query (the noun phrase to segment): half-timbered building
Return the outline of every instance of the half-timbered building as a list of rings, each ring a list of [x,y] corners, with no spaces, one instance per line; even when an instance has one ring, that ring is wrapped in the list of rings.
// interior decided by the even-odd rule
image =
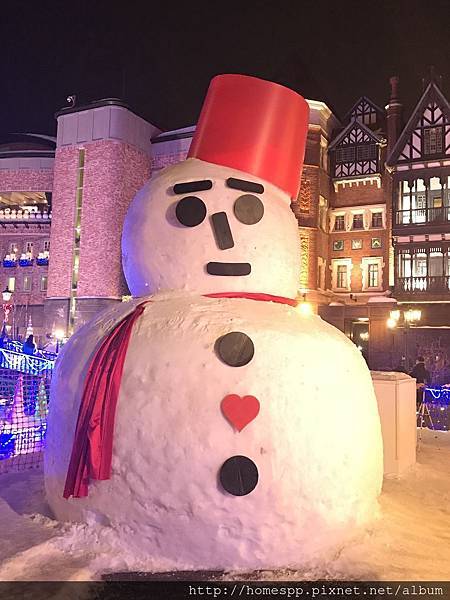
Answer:
[[[450,105],[436,81],[432,79],[426,88],[403,131],[397,141],[388,159],[388,166],[393,174],[393,229],[395,282],[394,293],[398,300],[421,302],[433,301],[450,302]]]

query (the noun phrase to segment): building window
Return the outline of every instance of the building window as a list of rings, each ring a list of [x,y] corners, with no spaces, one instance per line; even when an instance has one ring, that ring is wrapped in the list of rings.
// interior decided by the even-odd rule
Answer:
[[[334,230],[335,231],[344,231],[345,229],[345,216],[343,215],[338,215],[335,217]]]
[[[47,291],[47,287],[48,277],[46,276],[41,276],[40,285],[40,290],[44,292]]]
[[[336,163],[350,162],[354,162],[356,154],[354,146],[344,146],[336,149]]]
[[[352,229],[363,229],[364,225],[364,221],[362,212],[358,214],[354,214],[353,217]]]
[[[377,159],[376,158],[376,144],[361,145],[357,147],[357,161],[373,160]]]
[[[412,273],[413,277],[423,277],[427,275],[427,262],[426,255],[415,255],[413,258],[413,271]]]
[[[44,240],[43,249],[44,252],[49,252],[50,248],[50,240]]]
[[[355,250],[362,249],[362,239],[352,239],[352,245],[351,243],[352,250]]]
[[[25,276],[23,282],[23,291],[26,292],[31,292],[32,286],[32,280],[31,276]]]
[[[365,257],[361,259],[362,282],[362,291],[371,290],[376,290],[380,291],[382,288],[383,257]]]
[[[18,252],[18,244],[15,242],[11,242],[9,245],[9,254],[17,254]]]
[[[372,249],[376,249],[381,248],[382,244],[382,242],[381,238],[372,238],[371,241],[371,247]]]
[[[441,154],[443,150],[443,132],[442,127],[436,127],[432,128],[427,128],[423,130],[424,149],[424,154],[429,155]]]
[[[7,281],[7,288],[10,292],[14,292],[15,290],[15,286],[16,278],[14,277],[9,277]]]
[[[382,228],[383,226],[383,213],[381,212],[373,212],[372,215],[371,227],[374,228]]]
[[[31,242],[26,242],[25,245],[25,253],[28,254],[32,254],[33,252],[33,243]]]
[[[342,251],[344,248],[344,240],[337,240],[333,241],[333,251]]]
[[[368,287],[371,288],[379,287],[379,267],[378,263],[373,263],[368,265]]]
[[[337,280],[336,278],[337,284],[337,288],[347,288],[347,265],[343,264],[345,265],[338,265],[337,268]]]

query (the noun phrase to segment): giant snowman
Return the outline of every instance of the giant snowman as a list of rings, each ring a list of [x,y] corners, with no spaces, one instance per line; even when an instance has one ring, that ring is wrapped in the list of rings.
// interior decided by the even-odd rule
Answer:
[[[308,104],[295,92],[270,82],[239,75],[223,75],[212,79],[187,160],[157,173],[133,199],[124,224],[122,247],[124,272],[134,299],[105,311],[73,335],[59,359],[52,384],[45,467],[47,497],[57,519],[101,523],[112,527],[120,541],[155,569],[245,569],[299,567],[336,549],[375,513],[382,480],[382,451],[380,425],[370,374],[358,349],[342,333],[314,315],[304,315],[295,307],[299,276],[298,226],[289,204],[298,191],[308,125]]]

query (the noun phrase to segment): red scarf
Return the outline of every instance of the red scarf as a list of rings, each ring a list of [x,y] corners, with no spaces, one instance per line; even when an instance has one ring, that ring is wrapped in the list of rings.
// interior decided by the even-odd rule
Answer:
[[[115,414],[126,353],[134,324],[144,311],[146,304],[152,301],[145,301],[140,304],[116,326],[100,345],[92,360],[86,379],[79,411],[71,456],[66,479],[63,498],[88,496],[88,486],[90,479],[103,480],[109,479],[111,475],[112,451]],[[208,298],[242,298],[261,301],[269,301],[296,306],[297,300],[266,294],[239,292],[206,294]]]

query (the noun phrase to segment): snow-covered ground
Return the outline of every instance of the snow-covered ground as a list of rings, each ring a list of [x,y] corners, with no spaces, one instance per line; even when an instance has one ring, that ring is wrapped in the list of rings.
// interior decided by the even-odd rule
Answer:
[[[371,528],[340,550],[326,566],[314,566],[301,572],[265,572],[258,577],[269,580],[279,579],[306,580],[322,578],[333,579],[380,580],[450,580],[450,432],[435,432],[426,430],[418,454],[418,463],[412,472],[401,479],[386,480],[380,502],[380,517]],[[129,570],[128,554],[115,548],[114,532],[110,529],[96,525],[63,525],[49,518],[44,496],[42,471],[34,470],[0,476],[0,580],[86,580],[99,579],[103,573]],[[151,570],[151,563],[142,564],[142,569]],[[230,577],[240,578],[236,573]]]

